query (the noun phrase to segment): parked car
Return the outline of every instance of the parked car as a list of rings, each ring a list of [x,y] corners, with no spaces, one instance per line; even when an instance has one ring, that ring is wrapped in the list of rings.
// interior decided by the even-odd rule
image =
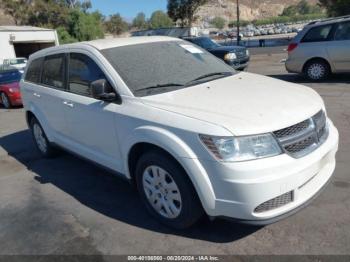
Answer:
[[[36,145],[40,153],[46,157],[53,156],[56,145],[116,172],[134,183],[147,210],[162,223],[175,228],[185,228],[193,224],[204,214],[214,217],[225,217],[248,223],[261,225],[271,223],[286,217],[309,203],[330,180],[336,164],[335,157],[338,145],[338,132],[328,117],[321,97],[310,88],[259,75],[236,71],[208,52],[188,42],[176,38],[160,37],[137,37],[117,39],[105,39],[44,49],[32,55],[21,84],[26,117]]]
[[[5,108],[9,108],[13,106],[18,106],[22,105],[21,95],[20,91],[19,82],[21,78],[21,73],[18,69],[11,67],[5,67],[0,70],[0,102]]]
[[[3,61],[3,65],[6,66],[10,66],[16,68],[22,72],[23,73],[25,67],[27,62],[27,59],[25,58],[12,58],[10,59],[4,59]]]
[[[286,62],[286,67],[287,71],[295,73],[301,73],[308,77],[311,81],[319,81],[327,78],[332,73],[350,73],[350,16],[345,17],[335,18],[317,22],[313,22],[306,26],[292,41],[288,48],[288,58]]]
[[[195,44],[208,51],[217,57],[225,61],[229,65],[238,70],[243,70],[249,65],[250,55],[248,49],[244,47],[238,46],[223,46],[217,43],[208,37],[187,37],[182,39]]]

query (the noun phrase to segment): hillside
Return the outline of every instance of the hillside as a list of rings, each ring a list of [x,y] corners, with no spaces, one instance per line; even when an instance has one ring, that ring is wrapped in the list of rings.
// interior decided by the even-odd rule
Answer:
[[[239,0],[240,4],[240,12],[242,20],[250,20],[265,18],[280,15],[286,7],[297,4],[301,0]],[[199,10],[197,14],[198,18],[198,23],[211,20],[213,17],[218,16],[225,18],[228,22],[236,19],[236,0],[210,0],[209,3],[204,6]],[[315,4],[319,1],[315,0],[307,0],[311,4]]]

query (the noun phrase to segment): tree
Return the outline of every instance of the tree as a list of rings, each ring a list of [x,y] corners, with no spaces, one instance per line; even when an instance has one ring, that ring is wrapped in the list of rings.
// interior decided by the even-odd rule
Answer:
[[[191,27],[192,25],[195,21],[197,17],[195,15],[198,10],[200,7],[208,2],[208,0],[168,0],[168,4],[167,8],[168,10],[168,14],[176,23],[179,19],[180,21],[182,26],[187,26]]]
[[[68,43],[76,41],[84,41],[104,37],[103,29],[102,25],[103,17],[99,12],[90,13],[86,11],[91,7],[91,1],[67,0],[0,0],[0,3],[5,12],[13,17],[17,25],[28,25],[56,29],[61,43]]]
[[[123,33],[128,30],[128,25],[119,14],[114,14],[109,17],[108,21],[105,22],[105,25],[106,31],[114,35],[119,35]]]
[[[210,24],[216,28],[221,30],[225,27],[226,21],[224,18],[220,17],[217,17],[213,18],[210,22]]]
[[[305,0],[301,0],[297,5],[292,5],[285,8],[281,16],[292,17],[300,15],[318,14],[322,14],[324,10],[319,6],[317,5],[312,5],[308,3],[309,2]]]
[[[144,29],[148,28],[148,23],[147,23],[145,14],[141,12],[142,13],[138,13],[136,17],[133,19],[132,26],[139,29]]]
[[[104,36],[101,20],[102,15],[98,12],[86,13],[75,9],[70,12],[68,21],[68,31],[71,36],[80,41],[88,41],[103,38]]]
[[[160,10],[153,12],[149,21],[150,27],[153,29],[170,27],[173,26],[173,22],[172,20],[167,14]]]
[[[325,7],[329,16],[337,16],[350,15],[350,1],[348,0],[319,0],[321,6]]]

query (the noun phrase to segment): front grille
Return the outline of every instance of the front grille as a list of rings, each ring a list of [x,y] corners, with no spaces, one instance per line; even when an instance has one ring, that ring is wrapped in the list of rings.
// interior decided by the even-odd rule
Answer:
[[[274,132],[274,134],[278,140],[284,151],[293,157],[298,158],[302,157],[312,152],[321,145],[325,141],[328,136],[328,132],[325,113],[323,111],[319,111],[318,113],[311,118],[292,126]]]
[[[297,153],[306,149],[311,146],[314,142],[314,139],[312,137],[308,137],[307,139],[300,141],[296,143],[290,144],[292,145],[285,146],[285,150],[286,150],[291,153]]]
[[[293,191],[291,191],[284,194],[265,202],[256,207],[254,211],[255,213],[259,213],[266,212],[271,210],[276,209],[285,205],[293,201]]]
[[[246,51],[244,50],[240,51],[236,51],[235,53],[238,59],[246,58],[247,54],[246,56]]]
[[[275,134],[277,138],[282,138],[287,136],[291,136],[292,135],[300,132],[308,128],[310,123],[309,124],[309,120],[306,120],[302,122],[287,128],[285,128],[275,132],[273,133]]]

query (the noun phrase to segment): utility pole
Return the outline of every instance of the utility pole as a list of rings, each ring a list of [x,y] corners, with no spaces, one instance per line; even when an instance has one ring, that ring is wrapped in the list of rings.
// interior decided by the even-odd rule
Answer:
[[[237,9],[237,44],[239,47],[240,41],[240,11],[239,4],[239,0],[236,1]]]

